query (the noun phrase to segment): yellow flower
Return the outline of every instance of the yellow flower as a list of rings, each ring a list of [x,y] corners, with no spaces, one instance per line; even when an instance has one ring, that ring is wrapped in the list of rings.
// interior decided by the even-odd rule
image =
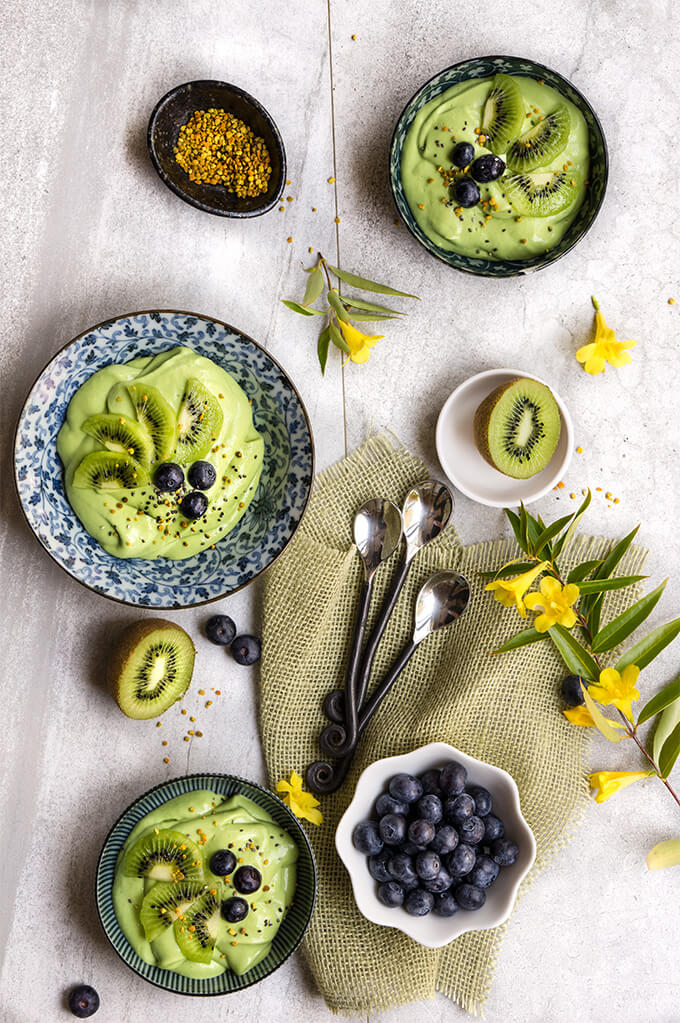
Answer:
[[[596,727],[589,709],[583,705],[579,705],[565,710],[562,712],[569,722],[575,725],[587,727]]]
[[[520,617],[526,618],[526,610],[523,600],[524,595],[538,575],[546,566],[548,562],[541,562],[540,564],[524,573],[513,579],[495,580],[486,585],[485,590],[494,592],[494,599],[500,602],[505,607],[515,607]]]
[[[376,335],[372,336],[366,335],[359,330],[350,323],[339,320],[339,326],[346,342],[349,348],[349,358],[356,363],[365,363],[368,359],[370,355],[370,349],[374,347],[377,341],[383,338],[383,335]]]
[[[316,825],[320,825],[323,820],[322,813],[314,807],[319,806],[319,801],[310,793],[304,792],[302,788],[302,779],[296,772],[292,770],[289,781],[281,780],[277,783],[277,792],[284,792],[283,801],[297,817],[305,819]]]
[[[608,799],[617,792],[639,780],[652,776],[656,772],[648,771],[611,772],[600,771],[590,775],[589,781],[592,788],[597,790],[595,797],[596,802],[601,803]]]
[[[637,342],[631,340],[624,342],[617,341],[613,330],[607,326],[597,301],[593,296],[592,301],[596,311],[596,329],[594,341],[580,348],[576,353],[576,357],[579,362],[585,364],[584,368],[587,373],[594,375],[604,371],[606,362],[615,367],[620,367],[632,361],[627,349],[635,347]]]
[[[635,686],[640,670],[636,665],[628,665],[621,674],[616,669],[608,668],[600,672],[599,684],[589,685],[588,690],[589,694],[601,705],[613,705],[623,712],[628,719],[632,721],[632,712],[631,703],[640,699],[640,693]]]
[[[553,576],[546,576],[540,582],[540,593],[533,593],[528,595],[525,602],[527,607],[533,610],[536,609],[542,612],[534,621],[534,627],[539,632],[545,632],[555,624],[559,624],[570,630],[577,620],[576,615],[571,606],[578,600],[580,593],[579,587],[571,582],[563,587]]]

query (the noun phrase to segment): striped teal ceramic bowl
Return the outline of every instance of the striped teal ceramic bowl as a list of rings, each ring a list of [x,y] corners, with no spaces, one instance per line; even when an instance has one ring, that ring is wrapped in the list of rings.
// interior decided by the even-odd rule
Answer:
[[[492,277],[506,277],[520,275],[549,266],[572,249],[585,235],[597,217],[604,199],[608,177],[608,151],[602,126],[592,107],[576,87],[560,74],[541,64],[529,59],[510,56],[486,56],[465,60],[443,70],[423,85],[408,102],[397,122],[390,145],[389,168],[390,184],[398,212],[411,233],[429,253],[456,269],[476,275]],[[472,79],[489,78],[499,73],[540,79],[570,100],[582,113],[588,128],[590,156],[589,188],[583,204],[566,234],[553,249],[526,260],[493,260],[470,257],[442,249],[425,234],[416,222],[405,196],[401,180],[401,156],[404,139],[415,116],[424,105],[452,86]]]
[[[279,968],[299,945],[308,927],[315,905],[317,885],[316,863],[311,846],[299,821],[276,795],[258,784],[233,776],[221,774],[193,774],[174,779],[152,788],[132,803],[113,826],[106,839],[98,863],[96,877],[96,904],[103,928],[115,951],[132,970],[154,985],[179,994],[204,996],[228,994],[242,990],[259,982]],[[174,797],[186,794],[197,789],[208,789],[226,798],[240,794],[261,806],[298,845],[297,886],[294,903],[282,922],[267,957],[241,977],[228,970],[218,976],[201,979],[189,978],[147,963],[137,955],[120,928],[113,907],[113,883],[117,857],[128,835],[141,818]]]

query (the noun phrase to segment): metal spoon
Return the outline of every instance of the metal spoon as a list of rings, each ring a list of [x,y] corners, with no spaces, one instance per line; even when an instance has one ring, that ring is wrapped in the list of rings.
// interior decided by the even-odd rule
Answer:
[[[404,584],[416,554],[426,545],[436,539],[449,523],[454,507],[453,495],[444,484],[434,479],[430,479],[412,488],[405,498],[402,513],[406,543],[406,549],[402,566],[393,583],[374,628],[367,642],[361,666],[361,671],[357,684],[357,704],[360,708],[368,688],[375,653]],[[342,723],[344,719],[343,690],[333,690],[324,700],[324,711],[331,721]],[[324,752],[333,753],[332,748],[324,748]]]
[[[431,576],[420,590],[416,603],[414,632],[412,638],[395,661],[388,674],[376,689],[360,712],[356,742],[335,765],[320,760],[308,766],[306,777],[309,788],[318,794],[326,794],[336,791],[345,779],[361,735],[414,653],[419,643],[432,633],[453,623],[463,614],[469,602],[470,590],[467,580],[458,573],[450,571],[440,571]]]

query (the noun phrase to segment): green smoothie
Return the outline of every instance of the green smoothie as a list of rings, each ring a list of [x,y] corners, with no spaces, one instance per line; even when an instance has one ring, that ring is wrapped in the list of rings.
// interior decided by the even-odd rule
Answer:
[[[137,954],[146,962],[194,978],[211,977],[230,969],[240,976],[265,958],[294,896],[298,850],[295,843],[261,807],[241,795],[226,799],[207,790],[198,790],[170,800],[141,819],[131,832],[118,857],[113,888],[113,905],[120,927]],[[140,909],[145,895],[164,882],[125,875],[123,865],[126,853],[139,839],[169,830],[183,834],[198,846],[206,890],[217,891],[219,900],[240,896],[234,885],[234,874],[220,879],[211,873],[209,865],[214,854],[221,850],[231,850],[238,866],[254,866],[261,876],[261,885],[256,891],[244,896],[248,903],[248,914],[238,923],[228,923],[218,911],[212,925],[216,930],[214,949],[208,962],[191,961],[182,952],[177,942],[175,916],[155,940],[148,941],[140,917]]]
[[[188,558],[213,545],[233,529],[247,509],[257,489],[263,463],[264,443],[253,423],[252,407],[246,394],[233,377],[214,362],[185,347],[177,347],[152,357],[142,357],[123,364],[113,364],[94,373],[73,395],[57,439],[57,450],[65,468],[65,488],[69,503],[86,530],[109,553],[120,558]],[[214,427],[199,458],[215,469],[215,483],[201,491],[207,498],[207,510],[195,520],[180,512],[180,502],[193,489],[187,479],[172,494],[153,485],[159,463],[179,463],[183,480],[192,463],[189,446],[182,447],[182,429],[200,431],[203,406]],[[153,427],[167,429],[167,423],[145,423],[135,404],[135,395],[145,396],[153,394],[175,432],[168,441],[165,434],[153,441]],[[103,471],[97,476],[98,459],[107,467],[119,457],[128,461],[124,486]],[[110,424],[126,423],[133,436],[132,447],[123,450],[115,436],[107,447]],[[204,403],[192,422],[186,396],[199,394]],[[104,425],[92,435],[93,416]],[[159,444],[167,444],[162,458],[157,449]],[[86,477],[81,466],[95,466]]]
[[[520,88],[524,109],[523,133],[538,125],[561,107],[568,111],[568,141],[558,155],[525,174],[508,166],[502,177],[479,185],[480,202],[468,208],[462,208],[452,193],[457,179],[470,174],[469,167],[459,168],[452,163],[453,148],[457,143],[466,142],[474,145],[474,159],[492,151],[483,143],[488,140],[480,132],[485,105],[493,79],[470,80],[453,86],[419,109],[404,139],[401,161],[401,178],[406,198],[416,221],[426,236],[442,249],[469,257],[493,260],[525,260],[550,250],[562,239],[572,223],[586,195],[589,169],[588,129],[583,116],[576,106],[550,86],[525,76],[512,76]],[[523,208],[520,214],[509,190],[509,184],[516,188],[564,190],[569,193],[569,204],[558,212],[538,217]],[[496,153],[507,162],[507,153]]]

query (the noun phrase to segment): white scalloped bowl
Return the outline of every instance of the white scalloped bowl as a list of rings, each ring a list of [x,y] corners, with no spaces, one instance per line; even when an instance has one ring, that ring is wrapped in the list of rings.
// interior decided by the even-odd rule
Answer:
[[[359,778],[353,798],[337,827],[335,841],[337,851],[349,874],[357,907],[364,917],[376,924],[398,929],[426,948],[441,948],[466,932],[494,928],[505,922],[511,914],[521,883],[534,863],[536,852],[535,839],[521,812],[519,794],[516,783],[506,771],[471,757],[445,743],[435,742],[403,755],[381,759],[368,766]],[[455,759],[467,769],[469,783],[481,785],[490,791],[493,799],[493,812],[503,819],[506,835],[514,840],[519,848],[518,860],[511,866],[502,868],[496,881],[487,891],[487,900],[482,909],[473,912],[460,910],[451,918],[439,917],[431,913],[424,917],[412,917],[401,908],[384,907],[378,900],[376,893],[377,884],[369,873],[366,856],[353,847],[352,832],[359,822],[374,817],[374,803],[393,775],[403,771],[417,776],[430,769],[442,766]]]

